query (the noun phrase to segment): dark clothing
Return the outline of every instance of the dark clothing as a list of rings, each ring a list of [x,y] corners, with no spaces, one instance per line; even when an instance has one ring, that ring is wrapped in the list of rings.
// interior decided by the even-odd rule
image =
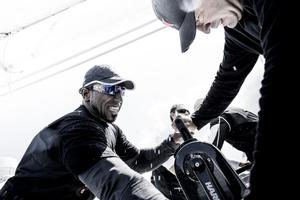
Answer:
[[[256,133],[256,129],[258,118],[256,115],[249,111],[244,110],[239,108],[229,108],[217,118],[213,119],[210,123],[210,127],[219,124],[218,132],[213,142],[214,145],[220,149],[222,148],[224,141],[226,141],[239,150],[245,152],[250,162],[254,160],[252,154],[253,153],[255,137]],[[153,185],[167,197],[171,200],[187,200],[180,185],[175,175],[163,166],[160,167],[152,171],[151,181]]]
[[[211,127],[217,124],[219,125],[213,144],[220,149],[221,149],[225,141],[231,144],[232,146],[246,154],[249,161],[253,162],[253,154],[255,139],[258,117],[254,114],[252,112],[237,108],[229,108],[217,118],[213,119],[210,123],[210,127]]]
[[[292,32],[291,27],[286,27],[283,22],[284,17],[294,10],[285,9],[286,7],[292,7],[290,3],[277,0],[242,0],[242,4],[244,9],[242,18],[234,29],[225,28],[225,42],[223,60],[211,87],[200,109],[195,112],[192,116],[192,120],[198,128],[202,127],[214,118],[218,117],[229,105],[238,93],[245,79],[254,66],[260,53],[265,57],[265,69],[260,91],[261,95],[259,102],[260,110],[258,114],[259,118],[254,155],[254,164],[251,171],[250,181],[251,195],[246,199],[262,199],[262,194],[266,194],[266,186],[276,192],[276,195],[286,195],[282,188],[282,184],[277,184],[277,180],[281,180],[281,182],[288,182],[287,176],[282,173],[276,174],[276,178],[271,175],[269,166],[271,162],[276,161],[276,165],[272,166],[272,170],[281,171],[285,166],[284,162],[277,162],[278,156],[277,150],[280,149],[281,155],[288,155],[293,152],[290,144],[288,148],[279,148],[286,143],[281,138],[282,133],[286,132],[287,126],[289,123],[289,112],[297,110],[298,105],[287,101],[293,99],[293,92],[289,92],[295,83],[292,83],[294,74],[297,74],[295,64],[290,65],[290,59],[296,60],[294,56],[285,57],[284,54],[291,52],[290,46],[294,46],[297,42],[292,40]],[[295,17],[291,17],[287,20],[292,24],[296,24]]]
[[[157,167],[168,159],[174,152],[177,145],[168,139],[154,149],[144,149],[140,150],[130,143],[120,129],[114,124],[108,123],[95,118],[88,112],[84,106],[80,106],[79,108],[57,120],[49,125],[36,135],[27,149],[16,170],[15,176],[10,178],[0,192],[0,199],[10,200],[16,197],[23,200],[40,199],[55,199],[60,200],[91,199],[95,197],[84,184],[79,180],[78,175],[83,173],[89,169],[97,163],[103,164],[107,169],[102,169],[111,176],[111,181],[105,182],[106,188],[113,188],[102,195],[100,200],[111,199],[114,192],[127,193],[123,189],[131,184],[135,186],[144,185],[142,180],[140,185],[137,179],[131,178],[130,184],[127,182],[128,178],[123,178],[117,173],[113,173],[113,169],[117,168],[117,166],[109,165],[105,165],[105,161],[114,157],[114,163],[119,163],[130,167],[120,169],[120,174],[122,174],[122,170],[142,172],[149,171]],[[118,188],[119,192],[114,190],[113,185],[116,182],[123,183],[124,188]],[[162,199],[150,197],[138,197],[134,199]],[[103,182],[96,175],[95,179],[97,184]],[[126,199],[121,196],[113,199]],[[130,172],[134,177],[137,172]]]
[[[201,128],[214,118],[218,117],[225,110],[235,97],[239,91],[245,79],[256,63],[259,55],[266,51],[265,57],[274,56],[280,53],[279,44],[280,40],[275,41],[269,39],[268,35],[266,35],[267,28],[262,29],[261,23],[262,24],[269,29],[274,29],[274,37],[280,37],[275,33],[278,27],[277,17],[279,10],[274,8],[273,11],[274,18],[270,20],[269,11],[265,13],[268,13],[267,19],[261,14],[260,18],[255,14],[256,10],[255,9],[256,5],[250,0],[244,0],[243,5],[244,9],[242,18],[234,29],[225,27],[225,42],[223,59],[214,81],[208,93],[199,110],[196,111],[192,116],[193,122],[198,126],[196,127]],[[271,5],[270,8],[279,6],[274,4],[278,1],[269,0],[267,1],[258,1],[261,2],[260,8],[265,9],[268,4]],[[274,49],[267,51],[262,49],[262,42],[269,44],[267,47]],[[280,64],[277,59],[273,60],[274,64],[268,65],[271,69]]]
[[[186,200],[186,198],[180,185],[175,175],[163,166],[160,166],[160,167],[153,171],[152,170],[151,182],[157,189],[165,195],[168,199],[173,200]]]

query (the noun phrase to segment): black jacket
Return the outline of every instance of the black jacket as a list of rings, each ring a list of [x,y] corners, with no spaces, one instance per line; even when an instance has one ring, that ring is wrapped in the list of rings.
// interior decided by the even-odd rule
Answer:
[[[253,153],[257,126],[258,118],[254,113],[238,108],[229,108],[217,118],[213,119],[210,123],[210,127],[218,124],[219,126],[217,132],[213,141],[213,144],[220,149],[222,148],[224,141],[226,141],[234,147],[242,152],[246,153],[248,160],[252,162],[253,160]]]
[[[140,150],[130,143],[120,129],[114,124],[108,123],[95,118],[86,110],[84,106],[80,106],[77,110],[62,117],[49,125],[36,135],[27,149],[16,170],[16,174],[7,181],[0,193],[0,199],[8,200],[17,197],[21,199],[62,199],[60,200],[91,199],[95,197],[79,179],[79,175],[85,172],[93,166],[97,165],[104,168],[105,175],[110,177],[109,181],[104,182],[103,175],[93,177],[94,181],[91,186],[101,183],[104,188],[111,188],[101,193],[101,200],[110,199],[127,199],[124,196],[114,196],[112,195],[125,193],[134,185],[148,187],[144,179],[136,172],[144,172],[152,170],[168,159],[174,152],[177,145],[170,140],[166,140],[154,149],[144,149]],[[155,190],[151,196],[140,196],[133,199],[163,199],[155,196],[159,196]],[[108,159],[114,159],[114,162],[121,166],[106,165]],[[128,191],[132,194],[139,191]],[[118,173],[114,173],[114,169],[118,169]],[[124,177],[120,176],[124,173]],[[116,187],[118,183],[120,187]]]
[[[217,124],[219,125],[219,134],[214,139],[212,143],[220,149],[222,148],[224,141],[226,141],[232,145],[239,150],[245,152],[250,162],[253,160],[252,154],[254,147],[254,143],[256,132],[256,128],[258,119],[256,115],[249,111],[243,109],[237,108],[229,108],[217,118],[213,119],[210,123],[210,127],[211,127]],[[169,200],[186,200],[184,193],[175,175],[163,166],[160,167],[152,171],[151,181],[154,186],[166,196]]]
[[[298,110],[299,104],[290,100],[295,98],[294,91],[297,91],[294,77],[298,76],[297,67],[294,63],[297,63],[295,55],[298,51],[292,51],[291,47],[296,46],[299,36],[293,37],[296,34],[294,29],[286,25],[287,20],[291,24],[297,24],[295,13],[296,6],[289,2],[278,0],[242,0],[242,4],[244,9],[242,18],[234,29],[225,28],[225,42],[223,59],[215,78],[200,109],[193,113],[191,117],[195,125],[200,129],[206,124],[214,118],[218,117],[229,105],[238,93],[245,79],[256,63],[259,55],[262,54],[264,58],[264,74],[261,83],[259,105],[260,109],[258,113],[259,118],[255,140],[254,159],[250,177],[251,194],[246,199],[262,199],[261,194],[266,193],[266,184],[273,189],[267,192],[279,191],[285,191],[274,180],[274,176],[269,173],[269,164],[276,160],[278,155],[273,152],[277,152],[279,147],[285,144],[289,149],[285,148],[281,148],[281,155],[286,155],[295,150],[288,140],[283,142],[281,134],[276,133],[296,132],[292,127],[290,131],[285,130],[290,122],[290,117],[277,117],[280,116],[289,116],[290,111]],[[283,161],[275,166],[274,170],[281,171],[287,166]],[[288,178],[285,174],[281,174],[275,178],[288,182]],[[281,196],[286,194],[281,192]]]
[[[218,117],[229,105],[238,93],[245,79],[256,63],[260,54],[263,54],[266,59],[267,64],[267,74],[275,67],[281,66],[278,60],[280,57],[280,43],[278,25],[279,21],[278,16],[280,16],[278,6],[278,1],[269,0],[261,1],[243,0],[243,16],[235,28],[232,29],[225,27],[225,42],[223,59],[214,81],[200,109],[192,114],[192,119],[196,126],[200,129],[206,124],[214,118]],[[265,83],[266,87],[269,84],[268,79]]]

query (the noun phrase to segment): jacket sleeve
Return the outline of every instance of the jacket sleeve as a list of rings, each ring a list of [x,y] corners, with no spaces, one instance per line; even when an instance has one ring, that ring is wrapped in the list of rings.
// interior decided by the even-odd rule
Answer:
[[[179,145],[173,142],[170,136],[157,146],[153,148],[145,149],[139,149],[137,148],[127,140],[125,135],[118,128],[118,139],[116,152],[120,158],[126,162],[130,167],[138,172],[142,173],[153,170],[169,159],[170,156],[172,156]]]
[[[174,143],[171,138],[170,136],[169,138],[165,140],[159,145],[154,148],[148,149],[141,149],[139,153],[134,160],[135,160],[135,162],[131,164],[132,168],[141,173],[154,170],[155,169],[165,162],[172,156],[179,145]]]
[[[232,34],[239,34],[233,30],[226,30],[225,34],[225,44],[224,51],[223,60],[221,64],[213,82],[200,108],[191,115],[192,119],[194,123],[199,129],[206,125],[210,120],[219,116],[228,106],[237,95],[243,83],[247,76],[254,66],[258,58],[258,54],[244,49],[244,47],[232,40]]]
[[[110,157],[104,158],[100,160],[95,164],[91,167],[79,175],[80,181],[84,183],[94,195],[100,199],[113,200],[162,200],[166,199],[152,184],[139,174],[127,166],[120,158],[116,156],[117,157]]]

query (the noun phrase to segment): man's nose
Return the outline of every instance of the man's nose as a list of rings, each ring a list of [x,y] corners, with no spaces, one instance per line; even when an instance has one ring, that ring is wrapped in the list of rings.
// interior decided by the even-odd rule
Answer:
[[[115,93],[114,99],[118,100],[122,100],[122,96],[121,93],[117,93],[116,95]]]

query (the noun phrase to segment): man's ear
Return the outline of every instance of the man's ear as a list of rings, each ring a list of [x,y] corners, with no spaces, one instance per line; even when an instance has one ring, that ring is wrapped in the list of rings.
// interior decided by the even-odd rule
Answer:
[[[175,112],[171,112],[170,114],[170,118],[172,122],[173,122],[176,116],[176,113]]]
[[[84,100],[85,101],[89,101],[90,94],[88,89],[84,88],[82,88],[81,91],[80,91]]]

